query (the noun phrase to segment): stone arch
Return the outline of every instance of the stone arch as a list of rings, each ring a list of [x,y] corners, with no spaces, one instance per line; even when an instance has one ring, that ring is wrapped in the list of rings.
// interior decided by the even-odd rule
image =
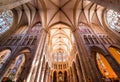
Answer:
[[[41,23],[39,24],[43,24],[39,21],[35,23],[30,27],[34,27],[35,25]]]
[[[87,23],[83,22],[79,22],[79,24],[83,24],[88,27],[89,27],[91,26]]]
[[[9,66],[3,76],[3,81],[5,77],[6,78],[8,79],[6,80],[19,81],[23,81],[26,77],[28,73],[25,73],[30,70],[28,69],[30,54],[31,50],[28,48],[22,48],[22,49],[18,51],[15,55],[15,56],[12,60]],[[13,71],[15,71],[15,74],[13,74]],[[12,77],[16,77],[16,79],[14,78]],[[16,76],[11,76],[14,75]]]
[[[27,47],[23,47],[25,48],[21,48],[17,53],[16,51],[15,57],[16,57],[24,53],[25,54],[26,62],[28,61],[31,55],[31,48]]]
[[[80,26],[85,26],[84,29],[82,30],[86,29],[84,30],[88,33],[85,34],[91,34],[92,32],[90,25],[86,23],[82,22],[80,22],[78,27],[80,30]]]
[[[47,27],[48,29],[48,31],[53,27],[60,24],[66,26],[67,28],[68,26],[71,31],[76,30],[68,24],[63,22],[58,22],[51,25],[52,26]]]
[[[119,65],[120,65],[120,48],[115,46],[109,46],[108,49],[112,56]]]
[[[9,49],[12,53],[13,51],[14,50],[10,47],[1,47],[0,50],[0,52],[6,49]]]
[[[6,48],[1,50],[0,51],[0,69],[2,69],[2,68],[6,62],[11,56],[12,52],[10,48]]]
[[[117,75],[116,74],[107,60],[102,54],[97,52],[96,55],[96,59],[97,65],[99,69],[100,72],[105,79],[117,79]]]
[[[105,54],[105,51],[101,48],[98,46],[94,46],[90,47],[92,55],[90,56],[94,56],[96,52],[101,52],[99,53]]]
[[[103,80],[110,80],[114,78],[115,79],[117,79],[118,78],[115,72],[110,64],[107,59],[105,55],[104,49],[103,51],[101,48],[100,48],[96,46],[94,46],[93,48],[92,46],[91,52],[91,56],[94,61],[94,62],[99,73],[102,79],[103,77]],[[108,76],[107,74],[108,72]],[[112,76],[113,74],[113,78]]]
[[[55,70],[53,73],[53,82],[57,82],[57,72]]]
[[[64,78],[63,80],[63,73],[64,72],[60,71],[58,73],[58,82],[63,82]]]
[[[11,81],[17,81],[20,76],[20,75],[24,69],[23,69],[25,62],[25,56],[26,55],[22,54],[18,56],[17,56],[10,66],[9,67],[4,75],[3,79],[3,81],[5,77],[6,78],[8,79],[6,81],[10,80]]]
[[[38,32],[42,30],[43,29],[44,29],[42,26],[41,22],[36,22],[35,24],[30,27],[30,32],[34,32],[37,31]]]
[[[22,52],[31,52],[32,51],[30,47],[24,47],[20,49],[19,50],[17,53]]]
[[[68,75],[67,71],[64,71],[64,82],[68,82]]]

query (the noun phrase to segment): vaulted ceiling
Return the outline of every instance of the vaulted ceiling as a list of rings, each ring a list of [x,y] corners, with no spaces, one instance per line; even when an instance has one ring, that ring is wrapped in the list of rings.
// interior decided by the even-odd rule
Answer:
[[[101,25],[102,25],[103,11],[104,13],[105,8],[90,1],[86,0],[28,0],[24,1],[20,0],[18,5],[17,2],[14,7],[15,8],[11,7],[12,2],[11,4],[10,2],[7,6],[5,4],[4,6],[8,8],[8,9],[13,8],[14,11],[17,16],[17,23],[23,25],[28,24],[26,25],[32,26],[38,22],[41,22],[44,28],[48,28],[58,23],[62,23],[68,25],[73,30],[77,27],[80,22],[89,23],[95,23]],[[0,10],[2,10],[2,6]],[[15,2],[15,0],[12,1]],[[2,4],[2,1],[1,2]]]
[[[18,17],[18,23],[21,23],[21,25],[28,24],[30,26],[34,25],[35,23],[40,22],[42,23],[43,27],[47,28],[52,26],[53,25],[57,23],[63,23],[69,26],[74,29],[74,27],[77,27],[79,23],[79,22],[92,23],[96,23],[100,25],[102,25],[103,11],[104,13],[105,7],[107,8],[111,8],[117,10],[115,11],[119,11],[120,7],[120,5],[119,7],[120,1],[118,0],[114,1],[108,0],[100,1],[102,0],[8,0],[0,0],[0,11],[3,11],[8,9],[12,9],[17,11]],[[110,5],[105,5],[108,4]],[[98,3],[99,5],[97,5]],[[103,6],[99,6],[101,5]],[[27,18],[27,22],[26,20]]]
[[[7,2],[7,0],[5,0],[5,3],[3,0],[1,1],[0,2],[0,6],[1,4],[0,10],[12,9],[14,14],[16,25],[22,26],[23,25],[27,25],[30,27],[31,27],[37,23],[39,22],[43,25],[41,26],[46,29],[49,33],[49,46],[51,50],[52,54],[53,54],[58,51],[62,50],[63,51],[68,55],[70,54],[74,41],[72,35],[72,31],[73,31],[77,28],[80,23],[93,24],[93,23],[100,26],[103,26],[104,13],[105,13],[106,8],[103,7],[94,3],[90,1],[86,0],[17,0],[19,1],[13,0],[13,2]]]
[[[49,34],[49,38],[48,42],[49,42],[50,59],[53,59],[54,61],[55,55],[62,53],[65,53],[63,54],[65,57],[69,57],[71,52],[72,52],[73,48],[74,40],[72,32],[68,26],[61,24],[56,24],[58,25],[54,25],[51,29],[50,27]],[[60,57],[62,58],[64,57]],[[62,60],[64,59],[60,59]],[[56,58],[57,60],[57,57]]]

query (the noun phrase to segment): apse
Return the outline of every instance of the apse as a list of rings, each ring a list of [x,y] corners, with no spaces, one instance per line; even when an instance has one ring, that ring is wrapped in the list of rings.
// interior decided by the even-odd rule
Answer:
[[[52,60],[52,62],[67,62],[69,58],[71,55],[71,51],[73,50],[74,38],[71,30],[70,27],[67,26],[62,24],[58,24],[54,26],[49,29],[48,42],[48,46],[50,53],[49,52],[50,60]]]

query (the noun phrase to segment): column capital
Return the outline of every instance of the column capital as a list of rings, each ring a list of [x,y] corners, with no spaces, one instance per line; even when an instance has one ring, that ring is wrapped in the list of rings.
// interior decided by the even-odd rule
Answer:
[[[77,31],[79,28],[76,28],[72,30],[73,33]]]
[[[43,31],[46,33],[48,33],[48,30],[45,28],[43,28]]]

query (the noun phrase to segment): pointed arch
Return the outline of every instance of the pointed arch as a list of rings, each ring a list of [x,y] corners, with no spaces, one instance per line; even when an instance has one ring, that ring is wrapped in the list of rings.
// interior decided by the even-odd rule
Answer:
[[[102,80],[108,80],[110,78],[111,79],[115,78],[113,79],[117,79],[118,77],[113,69],[105,56],[106,52],[105,54],[105,51],[100,48],[96,46],[92,46],[94,47],[91,47],[91,57],[93,58],[94,62],[96,65],[97,71],[98,69],[99,75],[102,77],[100,78],[105,78]]]
[[[1,51],[0,52],[0,68],[1,70],[3,66],[10,57],[11,55],[11,50],[9,49],[5,49]]]
[[[83,22],[80,22],[79,25],[79,27],[81,34],[91,34],[92,33],[91,29],[89,25]]]
[[[61,21],[62,22],[57,22],[53,24],[48,27],[48,30],[55,26],[60,24],[66,26],[67,27],[71,27],[68,29],[71,29],[71,32],[73,30],[71,26],[68,24]]]
[[[64,82],[68,82],[68,75],[67,71],[64,71]]]
[[[120,65],[120,49],[118,47],[110,46],[108,49],[111,54],[118,64]]]
[[[117,77],[116,73],[114,71],[107,60],[102,54],[97,52],[96,55],[96,60],[98,68],[103,76],[103,77],[107,79],[109,78],[113,79],[112,78],[116,79]]]
[[[23,54],[20,55],[15,58],[15,59],[6,72],[3,79],[6,77],[10,80],[13,81],[17,81],[20,76],[19,76],[23,70],[23,69],[25,62],[25,55]]]
[[[64,72],[60,71],[58,73],[58,82],[63,82],[64,78],[63,80],[63,73]]]
[[[53,82],[57,82],[57,72],[55,70],[53,73]]]
[[[14,58],[11,62],[11,63],[7,69],[3,76],[3,81],[5,77],[6,79],[7,77],[7,80],[15,81],[19,81],[23,79],[23,78],[27,78],[23,76],[26,71],[25,70],[28,63],[28,60],[30,56],[30,49],[26,47],[25,47],[21,49],[20,49],[16,54]]]

